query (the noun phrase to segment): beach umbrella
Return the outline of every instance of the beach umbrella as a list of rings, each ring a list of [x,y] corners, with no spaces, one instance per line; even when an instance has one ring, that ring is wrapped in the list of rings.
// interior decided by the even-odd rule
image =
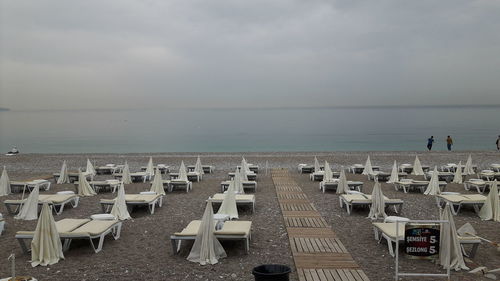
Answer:
[[[462,168],[461,161],[460,161],[456,169],[452,183],[462,184],[463,183],[462,170]]]
[[[240,172],[236,169],[235,174],[235,175],[232,181],[234,181],[234,189],[235,193],[242,194],[244,194],[244,192],[242,180]]]
[[[96,171],[93,166],[89,159],[87,159],[86,169],[86,173],[89,174],[93,175],[94,176],[96,175]]]
[[[222,214],[229,215],[230,219],[238,219],[238,214],[235,195],[235,185],[234,187],[235,182],[231,181],[227,190],[225,194],[224,193],[224,198],[220,207],[217,213],[218,214]]]
[[[132,183],[132,179],[131,178],[129,166],[127,162],[126,161],[122,171],[122,182],[125,184],[130,184]]]
[[[319,162],[316,156],[314,158],[314,172],[318,172],[321,171],[320,167]]]
[[[336,192],[336,194],[345,194],[349,189],[345,173],[345,172],[342,166],[338,182]]]
[[[421,163],[418,157],[418,155],[416,155],[414,163],[412,172],[410,173],[413,175],[424,175],[424,171],[423,171]]]
[[[198,155],[197,160],[195,166],[195,172],[199,173],[197,174],[203,175],[204,173],[203,166],[202,166],[200,157]]]
[[[433,170],[431,178],[427,187],[424,193],[426,195],[436,195],[440,194],[439,181],[439,175],[437,170],[437,166],[435,166],[434,170]]]
[[[223,258],[227,256],[222,246],[215,236],[214,232],[215,230],[215,225],[213,217],[214,214],[210,200],[207,204],[195,241],[187,259],[189,261],[198,263],[202,265],[212,264],[216,264],[220,258]]]
[[[373,220],[380,218],[384,218],[388,215],[385,214],[385,201],[384,196],[381,189],[380,183],[377,181],[374,185],[371,197],[371,204],[370,211],[368,217],[369,218]]]
[[[78,182],[79,182],[77,187],[79,196],[92,196],[96,195],[96,193],[92,187],[91,187],[86,178],[84,174],[79,169],[79,178]]]
[[[387,183],[393,183],[399,181],[398,169],[396,160],[395,160],[393,165],[390,177]]]
[[[15,216],[15,219],[28,220],[34,220],[38,218],[38,210],[39,192],[39,188],[37,185],[31,192],[27,199],[26,199],[22,205],[21,209],[18,214],[18,215]]]
[[[0,196],[4,196],[9,194],[11,193],[10,182],[7,172],[6,167],[4,166],[0,179]]]
[[[239,173],[240,180],[243,181],[248,181],[248,175],[245,169],[241,168],[238,170],[237,168],[235,171],[235,177],[237,173],[238,175]]]
[[[121,185],[118,190],[116,198],[111,211],[111,214],[120,220],[126,220],[131,219],[127,207],[125,197],[124,185],[122,182]]]
[[[155,174],[151,187],[150,191],[153,192],[158,193],[156,194],[166,195],[163,185],[163,181],[161,173],[157,167],[156,170]]]
[[[153,161],[152,157],[150,157],[147,165],[145,173],[150,176],[154,175],[154,168]]]
[[[332,181],[333,179],[333,174],[330,167],[329,163],[326,160],[325,162],[324,171],[325,171],[323,179],[324,182]]]
[[[447,203],[443,210],[440,213],[440,220],[448,221],[450,223],[441,223],[440,244],[438,264],[442,265],[446,270],[448,267],[448,261],[449,263],[450,269],[453,269],[457,271],[463,269],[467,270],[469,269],[465,264],[463,257],[459,239],[458,238],[457,229],[456,231],[454,220],[449,203]]]
[[[370,161],[370,156],[368,155],[364,168],[362,174],[365,175],[369,175],[374,174],[372,167],[371,160]]]
[[[45,202],[43,204],[41,213],[39,218],[37,224],[31,244],[31,264],[33,268],[39,265],[45,266],[54,264],[59,262],[60,259],[64,259],[60,237],[54,220],[50,206]]]
[[[63,163],[59,176],[58,181],[57,179],[57,184],[71,183],[70,182],[68,174],[66,161],[64,159]]]
[[[473,167],[472,162],[471,154],[469,154],[468,158],[465,165],[463,174],[466,175],[471,175],[475,174]]]
[[[179,169],[178,178],[180,180],[186,181],[188,180],[187,175],[187,171],[183,161],[181,161],[181,164]]]
[[[479,215],[480,216],[482,220],[491,220],[495,221],[500,222],[500,205],[498,193],[497,181],[495,180],[491,186],[490,187],[490,191],[485,201],[485,202],[480,210]]]

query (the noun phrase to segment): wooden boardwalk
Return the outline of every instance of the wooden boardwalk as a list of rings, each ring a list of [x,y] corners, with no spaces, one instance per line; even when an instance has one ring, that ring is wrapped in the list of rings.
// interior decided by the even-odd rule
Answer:
[[[369,281],[369,279],[352,258],[342,243],[336,236],[331,227],[316,209],[314,205],[309,201],[306,195],[289,174],[288,170],[280,169],[272,169],[272,177],[276,190],[279,203],[287,230],[293,257],[300,281],[340,280],[345,281]]]

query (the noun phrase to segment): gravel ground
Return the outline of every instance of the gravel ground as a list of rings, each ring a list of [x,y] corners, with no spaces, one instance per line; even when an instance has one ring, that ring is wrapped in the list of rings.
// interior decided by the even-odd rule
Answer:
[[[394,263],[387,250],[385,243],[379,244],[374,240],[370,220],[366,218],[368,210],[358,209],[350,216],[339,208],[338,196],[331,192],[324,194],[319,191],[317,182],[310,182],[308,176],[297,174],[296,169],[298,163],[312,163],[315,154],[320,161],[329,160],[334,170],[356,163],[364,163],[368,152],[312,152],[296,153],[200,153],[203,164],[216,166],[215,174],[206,175],[201,182],[193,184],[193,191],[189,193],[178,191],[167,194],[164,205],[151,215],[144,209],[133,210],[131,221],[125,221],[120,240],[107,239],[101,252],[95,255],[86,241],[74,241],[69,251],[65,252],[66,259],[52,266],[32,268],[29,263],[30,256],[23,254],[14,237],[17,230],[34,230],[37,221],[19,221],[7,214],[3,203],[0,209],[6,220],[7,228],[0,238],[0,277],[5,277],[9,275],[6,259],[11,253],[16,253],[17,269],[20,274],[34,276],[41,280],[67,280],[75,277],[79,280],[133,280],[137,279],[186,280],[252,280],[251,269],[257,265],[270,263],[293,264],[283,221],[270,176],[265,174],[265,168],[289,168],[297,181],[325,218],[330,221],[335,231],[371,280],[393,280]],[[252,214],[249,209],[240,209],[240,220],[252,220],[252,240],[249,254],[245,255],[243,245],[238,242],[223,242],[228,256],[215,266],[200,266],[186,260],[191,245],[184,244],[179,255],[173,255],[168,236],[185,227],[189,221],[201,218],[206,198],[220,190],[220,184],[241,160],[243,154],[249,162],[260,166],[256,196],[256,212]],[[139,154],[97,154],[93,155],[75,154],[31,154],[12,157],[0,156],[0,165],[6,165],[11,180],[33,179],[59,172],[62,161],[66,160],[70,169],[84,168],[87,158],[98,165],[110,163],[122,164],[126,159],[132,171],[138,171],[141,166],[145,166],[149,156],[153,156],[154,163],[162,163],[173,166],[175,172],[183,159],[186,165],[194,164],[198,154],[188,153],[162,153],[149,155]],[[389,184],[382,184],[384,194],[391,198],[400,198],[405,201],[402,215],[414,219],[438,219],[438,210],[433,198],[417,193],[406,194],[395,191]],[[457,227],[469,221],[483,237],[496,241],[500,240],[499,222],[482,222],[472,210],[466,210],[455,217]],[[99,199],[115,197],[110,193],[101,193],[94,197],[82,198],[78,207],[66,209],[56,220],[67,218],[85,218],[100,211]],[[373,165],[380,165],[383,170],[389,171],[394,160],[403,163],[412,163],[416,152],[369,152]],[[457,152],[449,153],[433,152],[419,154],[421,162],[428,165],[439,165],[451,162],[465,161],[469,152]],[[500,267],[500,254],[487,244],[482,244],[473,262],[492,268]],[[500,154],[493,152],[472,152],[473,161],[482,169],[493,163],[500,163]],[[428,261],[409,261],[402,258],[404,270],[425,270],[438,271],[439,267]],[[363,180],[365,193],[371,192],[373,183],[366,180],[364,176],[348,174],[348,180]],[[149,184],[132,184],[126,186],[126,193],[137,193],[148,189]],[[453,280],[482,280],[463,271],[453,274]],[[53,185],[48,193],[64,190],[75,190],[72,184]],[[447,190],[465,192],[462,185],[449,184]],[[12,194],[1,199],[19,199],[21,194]],[[296,274],[292,271],[291,280],[297,280]],[[98,179],[106,179],[110,176],[99,176]]]

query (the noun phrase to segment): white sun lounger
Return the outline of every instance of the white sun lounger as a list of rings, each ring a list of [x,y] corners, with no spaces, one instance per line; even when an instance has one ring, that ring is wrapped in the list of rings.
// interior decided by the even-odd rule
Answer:
[[[130,173],[130,176],[132,180],[132,182],[145,182],[151,180],[151,176],[152,177],[149,173],[143,172],[133,172],[135,173]],[[122,174],[120,173],[115,173],[114,175],[115,179],[120,179],[122,178]]]
[[[242,183],[244,190],[251,190],[254,192],[256,192],[257,186],[257,182],[255,181],[242,181]],[[225,192],[228,188],[231,181],[225,181],[221,182],[221,192]]]
[[[252,210],[252,214],[254,212],[255,208],[255,195],[249,194],[237,194],[235,195],[236,205],[239,206],[251,206]],[[224,194],[222,193],[217,193],[208,199],[215,205],[216,204],[221,204],[224,198]]]
[[[492,170],[483,170],[478,174],[478,178],[488,181],[500,180],[500,172],[495,172]]]
[[[252,172],[253,173],[247,173],[247,179],[250,181],[256,181],[257,176],[256,173]],[[234,172],[229,172],[228,175],[228,177],[230,180],[234,178],[235,174]]]
[[[249,251],[249,245],[251,238],[251,221],[227,221],[223,223],[222,229],[214,231],[215,237],[219,240],[242,240],[245,244],[245,250],[247,254]],[[181,245],[182,241],[186,240],[190,240],[194,241],[196,237],[201,224],[201,220],[194,220],[189,223],[181,232],[177,232],[170,236],[173,252],[176,255],[180,250]]]
[[[350,215],[354,206],[359,206],[370,207],[372,203],[371,196],[370,194],[356,193],[351,194],[340,194],[339,199],[340,206],[342,209],[345,205],[348,215]],[[400,199],[390,199],[384,196],[384,199],[386,207],[393,206],[395,213],[400,213],[402,209],[404,201]]]
[[[138,206],[147,206],[151,214],[154,214],[155,210],[155,206],[162,207],[163,195],[157,194],[125,194],[125,199],[127,207],[131,213],[133,207]],[[115,199],[101,199],[100,202],[103,212],[106,213],[110,212],[114,204]]]
[[[95,253],[101,252],[104,241],[106,235],[111,234],[116,241],[120,236],[122,223],[117,220],[101,220],[79,219],[63,219],[55,223],[61,239],[64,241],[63,246],[63,251],[68,250],[72,240],[77,239],[88,239]],[[34,231],[18,231],[15,237],[18,241],[24,253],[29,253],[30,247],[26,245],[25,240],[31,240],[34,236]],[[93,239],[99,239],[96,248]]]
[[[163,164],[159,164],[153,167],[154,172],[158,168],[161,173],[162,174],[166,174],[170,172],[170,166]],[[148,167],[144,166],[142,168],[141,166],[141,171],[144,172],[148,169],[146,168]]]
[[[50,189],[51,183],[50,181],[43,179],[36,179],[38,180],[26,181],[10,181],[10,185],[12,193],[13,192],[17,192],[30,191],[34,189],[35,187],[39,187],[40,190],[46,190],[46,191]]]
[[[299,164],[298,167],[298,172],[302,174],[305,173],[310,173],[314,172],[314,167],[313,165],[305,164]]]
[[[210,165],[202,165],[202,168],[205,174],[208,174],[213,173],[214,169],[214,166]],[[187,166],[188,173],[189,172],[191,172],[195,170],[195,165],[191,165]]]
[[[42,194],[44,195],[39,195],[39,199],[38,204],[40,207],[45,201],[50,205],[55,206],[52,209],[56,215],[60,215],[63,212],[65,205],[69,203],[74,208],[78,207],[79,200],[79,196],[75,194]],[[5,200],[4,203],[9,214],[17,214],[20,210],[22,205],[27,199],[21,200]]]
[[[452,181],[454,177],[454,173],[450,172],[437,172],[438,174],[438,180],[440,181],[444,181],[448,183]],[[429,171],[425,173],[425,176],[426,180],[430,180],[432,176],[433,172],[434,171]]]
[[[77,172],[68,172],[68,176],[70,183],[74,183],[74,182],[79,180],[79,173]],[[88,174],[84,172],[83,173],[87,180],[92,180],[93,176],[92,174]],[[53,173],[53,177],[55,182],[57,183],[57,181],[60,175],[60,173]]]
[[[489,181],[485,181],[481,179],[469,179],[463,183],[464,185],[465,190],[470,191],[468,190],[475,189],[476,189],[478,193],[482,194],[483,193],[484,193],[486,189],[490,189],[489,188],[493,182]]]
[[[203,177],[200,173],[192,171],[191,172],[187,172],[187,174],[186,175],[188,180],[192,182],[197,182],[201,181]],[[173,173],[170,173],[169,175],[171,180],[173,180],[178,179],[179,175],[179,173],[177,172]]]
[[[338,186],[338,179],[334,179],[336,180],[326,182],[324,181],[320,182],[319,185],[320,191],[321,189],[324,194],[326,190],[336,190]],[[357,190],[358,192],[362,192],[363,184],[363,182],[357,181],[347,181],[348,187],[352,190]]]
[[[478,194],[459,194],[451,193],[453,194],[447,193],[449,194],[440,194],[436,196],[436,199],[438,207],[443,207],[446,203],[450,203],[451,207],[451,210],[454,215],[457,215],[463,206],[472,206],[476,213],[479,213],[480,208],[484,203],[486,199],[486,196]]]
[[[396,222],[372,222],[374,233],[375,239],[380,243],[381,239],[384,238],[386,239],[389,252],[392,257],[395,256],[393,244],[397,243],[404,240],[405,224],[401,222],[398,225],[398,236],[396,236]],[[469,257],[473,257],[474,256],[481,241],[478,237],[474,236],[459,236],[458,237],[464,254]],[[466,255],[463,245],[472,245],[472,249],[470,253]]]
[[[413,190],[418,190],[422,193],[424,193],[429,183],[429,181],[423,181],[408,179],[404,179],[406,180],[401,180],[393,183],[396,191],[401,190],[402,190],[406,193]],[[440,181],[438,182],[440,189],[441,187],[441,191],[444,191],[446,187],[447,183],[444,181]]]
[[[174,179],[172,180],[163,180],[163,186],[165,186],[166,185],[168,192],[171,192],[176,189],[181,189],[186,191],[187,192],[192,189],[192,182],[188,180],[184,180]]]
[[[120,185],[120,181],[118,180],[105,180],[103,181],[90,181],[89,183],[96,193],[109,191],[110,192],[115,193],[117,189]],[[80,182],[76,181],[74,183],[76,191],[78,192],[78,187],[79,183]]]
[[[354,164],[348,167],[348,171],[354,174],[360,174],[362,173],[364,169],[364,165],[360,164]],[[380,166],[372,166],[372,170],[375,171],[376,171],[380,170]]]

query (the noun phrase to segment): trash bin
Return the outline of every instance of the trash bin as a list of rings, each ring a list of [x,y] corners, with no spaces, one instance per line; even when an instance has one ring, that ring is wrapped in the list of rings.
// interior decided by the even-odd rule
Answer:
[[[261,265],[253,268],[252,273],[255,277],[255,281],[289,281],[289,273],[291,272],[291,268],[285,265],[275,264],[267,264]]]

